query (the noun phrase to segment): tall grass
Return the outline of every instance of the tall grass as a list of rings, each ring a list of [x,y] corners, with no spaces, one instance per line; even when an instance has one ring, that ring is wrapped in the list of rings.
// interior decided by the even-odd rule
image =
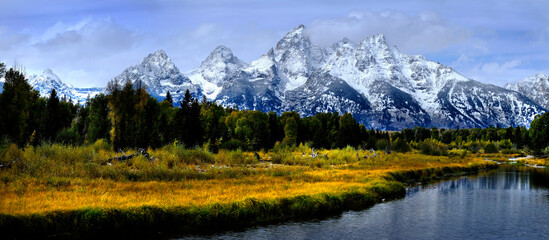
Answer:
[[[152,160],[139,156],[125,161],[107,160],[123,153],[114,153],[104,141],[99,140],[92,144],[84,146],[64,146],[56,144],[46,144],[34,147],[28,146],[23,149],[7,146],[0,160],[13,163],[11,167],[0,170],[0,229],[9,229],[15,235],[30,233],[41,235],[68,231],[86,233],[93,231],[114,231],[138,228],[159,230],[167,226],[205,227],[236,226],[272,222],[308,217],[368,206],[382,198],[391,198],[404,196],[403,183],[434,180],[456,171],[472,171],[491,167],[482,158],[474,155],[437,156],[425,155],[416,152],[387,154],[383,152],[370,152],[350,147],[335,150],[315,149],[315,155],[307,145],[277,149],[266,152],[252,152],[220,150],[216,155],[203,148],[187,149],[180,145],[169,145],[159,149],[149,149]],[[128,149],[125,154],[134,154],[135,150]],[[23,233],[23,228],[32,230]]]

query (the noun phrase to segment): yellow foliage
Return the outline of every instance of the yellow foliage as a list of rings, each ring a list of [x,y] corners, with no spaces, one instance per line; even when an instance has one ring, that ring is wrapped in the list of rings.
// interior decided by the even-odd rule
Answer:
[[[254,152],[230,151],[220,150],[218,154],[212,154],[200,149],[186,150],[175,145],[148,151],[154,157],[152,161],[141,156],[122,162],[115,161],[106,165],[106,159],[117,156],[99,140],[91,146],[71,147],[56,145],[33,147],[24,150],[10,149],[4,158],[12,158],[18,156],[21,160],[18,166],[1,172],[0,187],[0,213],[13,214],[28,214],[61,210],[81,209],[87,207],[112,208],[127,208],[147,205],[163,207],[178,206],[199,206],[217,203],[228,203],[253,198],[260,200],[265,200],[326,193],[339,193],[369,187],[376,182],[383,181],[389,172],[430,168],[460,166],[483,163],[483,158],[472,155],[455,157],[422,155],[416,152],[386,154],[382,152],[372,153],[368,151],[356,150],[350,147],[338,150],[315,150],[316,157],[303,146],[299,146],[295,152],[258,152],[259,162]],[[201,158],[193,160],[189,158]]]

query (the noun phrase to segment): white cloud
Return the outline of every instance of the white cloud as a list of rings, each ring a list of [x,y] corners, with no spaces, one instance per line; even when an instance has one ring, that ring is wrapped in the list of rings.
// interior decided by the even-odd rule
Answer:
[[[195,28],[184,31],[179,31],[178,33],[168,37],[171,41],[158,45],[165,50],[170,57],[182,72],[186,72],[200,65],[203,60],[219,45],[224,45],[230,48],[235,56],[244,61],[249,62],[258,58],[262,54],[267,52],[270,48],[274,46],[281,36],[280,33],[267,29],[260,28],[255,25],[249,25],[234,27],[227,27],[220,24],[212,23],[202,23]]]
[[[392,11],[377,12],[371,11],[354,11],[343,18],[315,20],[307,28],[307,33],[309,33],[312,41],[321,45],[326,45],[331,44],[345,37],[358,42],[372,35],[381,33],[385,35],[390,43],[396,45],[405,52],[416,53],[427,53],[440,50],[454,45],[462,43],[470,37],[471,33],[466,29],[445,19],[436,12],[429,11],[425,11],[415,15],[410,15],[405,13]]]
[[[498,75],[509,71],[520,65],[520,60],[511,60],[513,61],[509,61],[502,63],[492,62],[483,64],[480,69],[483,73],[494,75]]]
[[[140,39],[140,34],[135,30],[127,29],[115,23],[111,18],[104,19],[85,19],[71,26],[66,26],[64,30],[59,29],[65,24],[58,23],[46,31],[46,35],[54,35],[42,41],[35,43],[34,46],[45,52],[53,52],[59,54],[71,55],[80,57],[97,57],[103,55],[108,55],[132,48]]]
[[[0,50],[4,51],[8,51],[13,49],[17,49],[20,46],[26,42],[28,42],[30,38],[30,35],[24,33],[12,31],[12,30],[6,27],[0,27]],[[6,56],[1,56],[4,57]]]
[[[486,63],[480,63],[463,72],[467,77],[480,81],[500,86],[503,86],[507,83],[519,80],[531,75],[537,73],[536,70],[528,68],[527,66],[523,64],[521,60],[516,59],[500,62],[495,61]]]
[[[86,18],[73,23],[58,22],[33,36],[5,28],[0,29],[0,48],[7,59],[0,59],[8,63],[16,61],[23,65],[29,74],[40,73],[46,68],[50,68],[65,81],[79,87],[103,86],[107,81],[123,70],[120,65],[132,65],[141,58],[141,48],[147,43],[147,37],[138,30],[127,28],[108,18]]]

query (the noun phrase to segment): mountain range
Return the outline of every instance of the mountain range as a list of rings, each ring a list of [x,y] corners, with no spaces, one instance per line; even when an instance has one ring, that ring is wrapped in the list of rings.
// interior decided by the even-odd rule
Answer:
[[[229,107],[278,112],[295,111],[306,117],[321,112],[350,112],[360,122],[368,127],[387,130],[396,130],[415,127],[464,128],[476,127],[529,125],[535,115],[545,112],[548,107],[547,76],[539,75],[517,83],[509,84],[504,88],[469,79],[451,68],[418,55],[409,55],[402,53],[394,46],[388,46],[384,35],[375,35],[356,43],[345,38],[328,47],[315,46],[304,32],[305,27],[300,25],[289,32],[272,48],[257,59],[248,64],[239,59],[226,46],[219,46],[196,68],[183,75],[164,51],[160,50],[147,56],[139,63],[126,69],[112,80],[120,82],[140,80],[152,96],[163,99],[169,90],[175,102],[181,99],[187,88],[197,98],[205,96],[210,100]],[[41,75],[29,77],[31,84],[46,96],[54,86],[60,94],[65,94],[75,99],[95,95],[103,89],[79,89],[63,83],[49,69]],[[543,79],[538,87],[530,89],[538,79]]]

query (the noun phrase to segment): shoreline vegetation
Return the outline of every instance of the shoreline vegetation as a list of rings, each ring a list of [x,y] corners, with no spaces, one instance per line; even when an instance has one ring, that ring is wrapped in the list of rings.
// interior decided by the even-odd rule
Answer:
[[[102,236],[117,236],[167,233],[182,234],[211,232],[293,220],[311,219],[333,215],[348,210],[361,210],[381,201],[404,197],[407,184],[427,183],[457,174],[472,173],[497,167],[497,163],[486,161],[482,155],[470,154],[451,156],[428,156],[415,151],[404,153],[388,153],[381,151],[357,150],[351,147],[328,150],[316,150],[317,157],[313,158],[311,148],[304,146],[267,152],[221,151],[214,154],[203,148],[186,149],[176,144],[149,151],[153,161],[140,155],[126,161],[114,161],[110,164],[105,160],[117,154],[100,141],[92,145],[73,147],[55,144],[32,147],[9,149],[6,155],[16,156],[19,160],[9,168],[0,170],[0,227],[3,237],[25,237],[66,236],[84,238]]]

